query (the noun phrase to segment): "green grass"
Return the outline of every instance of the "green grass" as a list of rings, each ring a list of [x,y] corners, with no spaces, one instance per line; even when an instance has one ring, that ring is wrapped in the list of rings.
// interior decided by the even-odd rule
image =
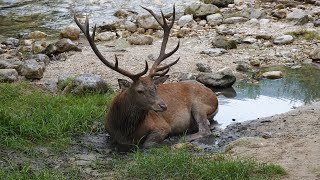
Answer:
[[[134,154],[131,162],[119,168],[124,170],[122,175],[129,179],[133,178],[134,179],[225,179],[276,179],[287,174],[280,166],[269,164],[259,163],[251,159],[237,159],[224,155],[205,154],[197,155],[185,149],[179,150],[172,150],[168,148],[160,148],[158,149],[153,149],[148,153],[139,151]]]
[[[304,30],[301,30],[297,31],[287,32],[286,34],[294,36],[295,38],[299,38],[307,40],[320,40],[320,36],[317,32],[313,31]]]
[[[70,143],[72,137],[80,134],[89,133],[94,122],[102,122],[105,113],[106,107],[111,100],[112,96],[110,95],[88,94],[79,96],[75,95],[53,95],[25,83],[21,84],[8,84],[4,83],[0,85],[0,146],[15,149],[25,148],[32,145],[42,144],[47,144],[49,143],[56,146],[62,146]]]
[[[187,148],[183,148],[178,150],[173,150],[168,147],[147,150],[143,151],[139,150],[135,152],[124,155],[109,155],[95,161],[84,167],[80,167],[74,164],[69,164],[67,160],[64,165],[58,169],[53,169],[49,163],[56,157],[64,156],[69,157],[67,153],[62,154],[55,151],[50,151],[51,161],[47,161],[46,156],[42,155],[30,156],[29,149],[36,149],[35,147],[42,146],[50,148],[54,147],[65,148],[79,135],[93,133],[92,128],[96,122],[101,122],[105,113],[106,106],[110,103],[113,95],[86,94],[82,95],[53,95],[40,89],[24,83],[10,84],[0,84],[0,180],[5,179],[45,179],[85,179],[91,177],[82,171],[87,168],[97,170],[101,174],[101,178],[110,177],[121,179],[276,179],[286,175],[285,171],[280,167],[275,165],[259,163],[251,159],[239,159],[230,157],[222,154],[218,155],[209,153],[205,153],[199,154]],[[9,156],[7,152],[16,152]],[[100,133],[103,130],[96,130]]]
[[[30,162],[22,165],[16,166],[18,165],[14,165],[7,167],[1,168],[0,171],[0,180],[57,180],[78,179],[84,179],[84,176],[83,178],[80,171],[74,168],[65,168],[62,173],[62,171],[55,170],[47,168],[46,168],[39,170],[35,170],[31,167],[31,163]]]

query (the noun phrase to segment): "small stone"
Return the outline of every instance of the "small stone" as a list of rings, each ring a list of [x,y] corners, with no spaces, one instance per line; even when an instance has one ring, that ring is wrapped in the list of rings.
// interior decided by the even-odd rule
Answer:
[[[200,21],[199,22],[199,26],[204,26],[208,23],[207,22],[206,20],[202,20]]]
[[[111,32],[107,31],[105,32],[103,32],[96,35],[95,40],[100,41],[110,41],[116,39],[116,37],[117,37],[115,32]]]
[[[32,60],[26,60],[22,67],[21,71],[23,76],[24,76],[28,79],[41,79],[43,76],[45,69],[45,64],[42,62],[38,62],[34,59],[30,59]]]
[[[4,41],[0,43],[13,48],[14,47],[18,47],[20,43],[19,39],[13,38],[9,38]]]
[[[315,27],[319,27],[320,25],[320,19],[318,19],[313,22],[313,23]]]
[[[127,40],[130,44],[135,45],[151,45],[153,42],[153,38],[151,36],[145,35],[133,35],[135,36],[131,36],[127,38]]]
[[[282,9],[278,10],[275,10],[271,12],[271,14],[274,18],[275,17],[279,19],[282,19],[286,18],[287,14],[288,13],[286,9]]]
[[[183,73],[179,75],[178,80],[181,81],[185,81],[196,80],[196,77],[191,73]]]
[[[206,54],[212,57],[219,56],[220,56],[225,53],[227,52],[227,50],[222,48],[209,48],[211,49],[204,50],[199,53],[202,54]]]
[[[205,17],[205,16],[219,12],[219,8],[216,6],[212,4],[206,4],[195,2],[197,3],[193,3],[186,7],[184,14],[192,14],[194,18],[201,17]]]
[[[209,15],[206,17],[208,24],[212,26],[219,25],[222,23],[223,18],[221,14],[219,13],[215,13],[217,14],[213,14]]]
[[[212,72],[211,68],[206,64],[200,63],[196,63],[197,69],[198,71],[203,72]]]
[[[78,40],[80,35],[80,31],[79,27],[72,25],[65,27],[60,33],[60,37],[63,38],[67,38],[73,40]]]
[[[69,51],[81,51],[81,49],[77,47],[75,43],[73,43],[70,39],[64,38],[58,41],[54,44],[56,47],[56,53],[61,53]]]
[[[281,35],[283,36],[279,36],[275,38],[273,42],[274,44],[283,45],[292,43],[294,40],[293,36],[289,35]]]
[[[280,71],[269,71],[264,73],[263,72],[262,77],[269,79],[278,79],[283,77],[283,73]]]
[[[28,36],[29,38],[34,39],[43,39],[47,37],[48,35],[46,33],[39,31],[32,31],[34,32],[30,32]]]
[[[251,68],[249,67],[248,63],[242,62],[238,64],[237,63],[236,69],[237,71],[246,72]]]
[[[128,10],[122,9],[120,9],[116,11],[113,15],[116,17],[121,18],[125,18],[129,16],[130,12]]]
[[[137,31],[137,25],[134,23],[130,21],[126,21],[124,25],[124,28],[128,31],[133,33]]]
[[[253,59],[251,60],[250,61],[250,65],[258,67],[262,64],[261,63],[258,59]]]
[[[17,81],[18,77],[18,72],[14,69],[0,69],[0,83],[3,82],[12,82]]]
[[[231,18],[227,18],[222,22],[226,24],[231,24],[242,23],[248,21],[248,19],[243,17],[229,17]]]
[[[183,15],[185,16],[181,16],[178,21],[178,25],[181,26],[181,27],[186,25],[189,24],[195,23],[195,21],[193,19],[193,15]]]
[[[245,37],[247,38],[243,39],[243,43],[252,44],[256,43],[257,41],[255,38],[251,37]]]
[[[236,49],[237,47],[237,45],[235,41],[233,40],[228,39],[222,36],[218,36],[213,42],[212,40],[212,44],[214,47],[226,49]]]
[[[320,48],[316,48],[312,50],[310,54],[310,58],[313,60],[320,60]]]
[[[197,81],[204,84],[205,85],[210,87],[221,88],[225,88],[230,87],[235,83],[236,79],[236,78],[232,72],[233,71],[229,68],[224,68],[214,73],[200,73],[196,78]]]
[[[146,29],[161,29],[160,25],[158,23],[153,16],[152,16],[148,14],[149,15],[141,15],[137,16],[137,23],[138,27]],[[161,21],[162,23],[162,17],[160,16],[158,16]]]

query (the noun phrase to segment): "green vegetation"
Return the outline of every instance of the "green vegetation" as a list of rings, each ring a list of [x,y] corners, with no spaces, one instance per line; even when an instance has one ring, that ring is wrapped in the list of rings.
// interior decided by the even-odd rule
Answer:
[[[126,166],[121,168],[126,170],[124,176],[136,179],[276,179],[286,174],[284,170],[279,166],[274,165],[257,163],[256,161],[248,159],[237,159],[224,155],[201,154],[199,155],[192,153],[186,149],[174,150],[164,147],[166,148],[153,149],[148,153],[139,151],[133,154],[132,162],[125,165]]]
[[[286,34],[294,36],[295,38],[299,38],[307,40],[320,40],[320,36],[317,32],[313,31],[303,30],[299,30],[301,31],[297,31],[287,32]]]
[[[250,159],[236,159],[223,154],[195,153],[192,149],[184,148],[176,150],[166,147],[135,152],[123,155],[100,154],[104,156],[84,165],[78,165],[67,160],[80,151],[68,151],[72,141],[80,135],[92,133],[101,133],[102,129],[96,128],[95,124],[102,121],[106,107],[110,102],[113,95],[90,94],[80,95],[54,95],[25,83],[19,84],[9,84],[1,83],[0,89],[0,179],[80,179],[112,177],[122,179],[275,179],[286,175],[285,171],[280,166],[259,163]],[[39,152],[38,147],[48,148],[49,154]],[[56,169],[52,164],[59,163],[64,159],[63,164]],[[91,170],[96,173],[92,176],[83,170]],[[93,149],[86,149],[87,153],[98,153]],[[51,151],[52,148],[64,149],[64,151]]]
[[[80,134],[89,133],[94,122],[100,121],[101,123],[105,112],[106,105],[111,101],[112,96],[108,95],[90,94],[80,96],[72,95],[58,96],[60,95],[53,95],[33,87],[27,84],[0,84],[0,146],[2,146],[14,149],[28,148],[28,146],[35,144],[40,144],[51,143],[52,145],[63,146],[71,142],[71,137]]]

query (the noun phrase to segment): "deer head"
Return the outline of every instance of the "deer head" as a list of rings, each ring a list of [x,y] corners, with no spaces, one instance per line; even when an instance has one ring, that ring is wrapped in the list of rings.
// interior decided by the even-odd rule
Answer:
[[[173,13],[172,20],[169,25],[162,11],[161,12],[162,17],[162,21],[153,11],[147,8],[143,7],[142,8],[148,11],[156,20],[164,30],[164,34],[159,56],[155,61],[149,71],[148,64],[145,60],[145,66],[144,70],[136,74],[133,74],[119,67],[118,66],[118,59],[115,54],[115,62],[114,64],[105,59],[100,52],[94,42],[95,34],[96,30],[96,26],[94,26],[92,35],[90,35],[89,30],[89,21],[87,16],[84,26],[83,24],[82,26],[74,15],[75,22],[82,31],[87,39],[92,49],[97,56],[106,66],[119,73],[131,79],[133,81],[131,82],[121,79],[118,80],[120,88],[130,100],[137,104],[140,107],[145,110],[153,110],[157,112],[161,112],[166,110],[167,106],[165,102],[157,95],[157,85],[165,82],[169,75],[166,75],[171,67],[179,61],[179,58],[176,60],[166,65],[160,66],[161,62],[172,55],[178,50],[180,43],[171,51],[165,54],[166,47],[170,33],[170,31],[173,26],[175,19],[175,6],[173,6]]]

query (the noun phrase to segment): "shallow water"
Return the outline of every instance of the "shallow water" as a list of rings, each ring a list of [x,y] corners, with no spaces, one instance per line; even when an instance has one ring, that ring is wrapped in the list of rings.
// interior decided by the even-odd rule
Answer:
[[[234,122],[242,122],[248,120],[252,120],[264,117],[266,117],[287,112],[296,107],[313,102],[320,99],[320,69],[312,65],[306,65],[298,69],[292,69],[289,67],[271,67],[262,71],[273,70],[281,70],[284,74],[284,78],[275,80],[263,79],[259,81],[259,83],[238,82],[233,86],[236,94],[229,93],[229,98],[222,95],[218,96],[219,102],[219,111],[215,118],[215,119],[223,129],[228,125]],[[230,98],[230,94],[234,95],[236,96]]]
[[[90,14],[90,22],[100,24],[104,22],[108,22],[117,18],[112,15],[117,9],[128,9],[128,10],[140,13],[145,13],[145,11],[140,7],[141,5],[157,11],[160,7],[165,13],[172,11],[172,6],[175,2],[177,11],[181,13],[185,6],[197,0],[85,0],[81,1],[71,0],[26,0],[0,0],[0,28],[1,36],[6,37],[12,36],[15,37],[18,33],[25,32],[29,32],[33,30],[40,30],[50,34],[56,34],[57,31],[70,24],[73,23],[73,14]]]

